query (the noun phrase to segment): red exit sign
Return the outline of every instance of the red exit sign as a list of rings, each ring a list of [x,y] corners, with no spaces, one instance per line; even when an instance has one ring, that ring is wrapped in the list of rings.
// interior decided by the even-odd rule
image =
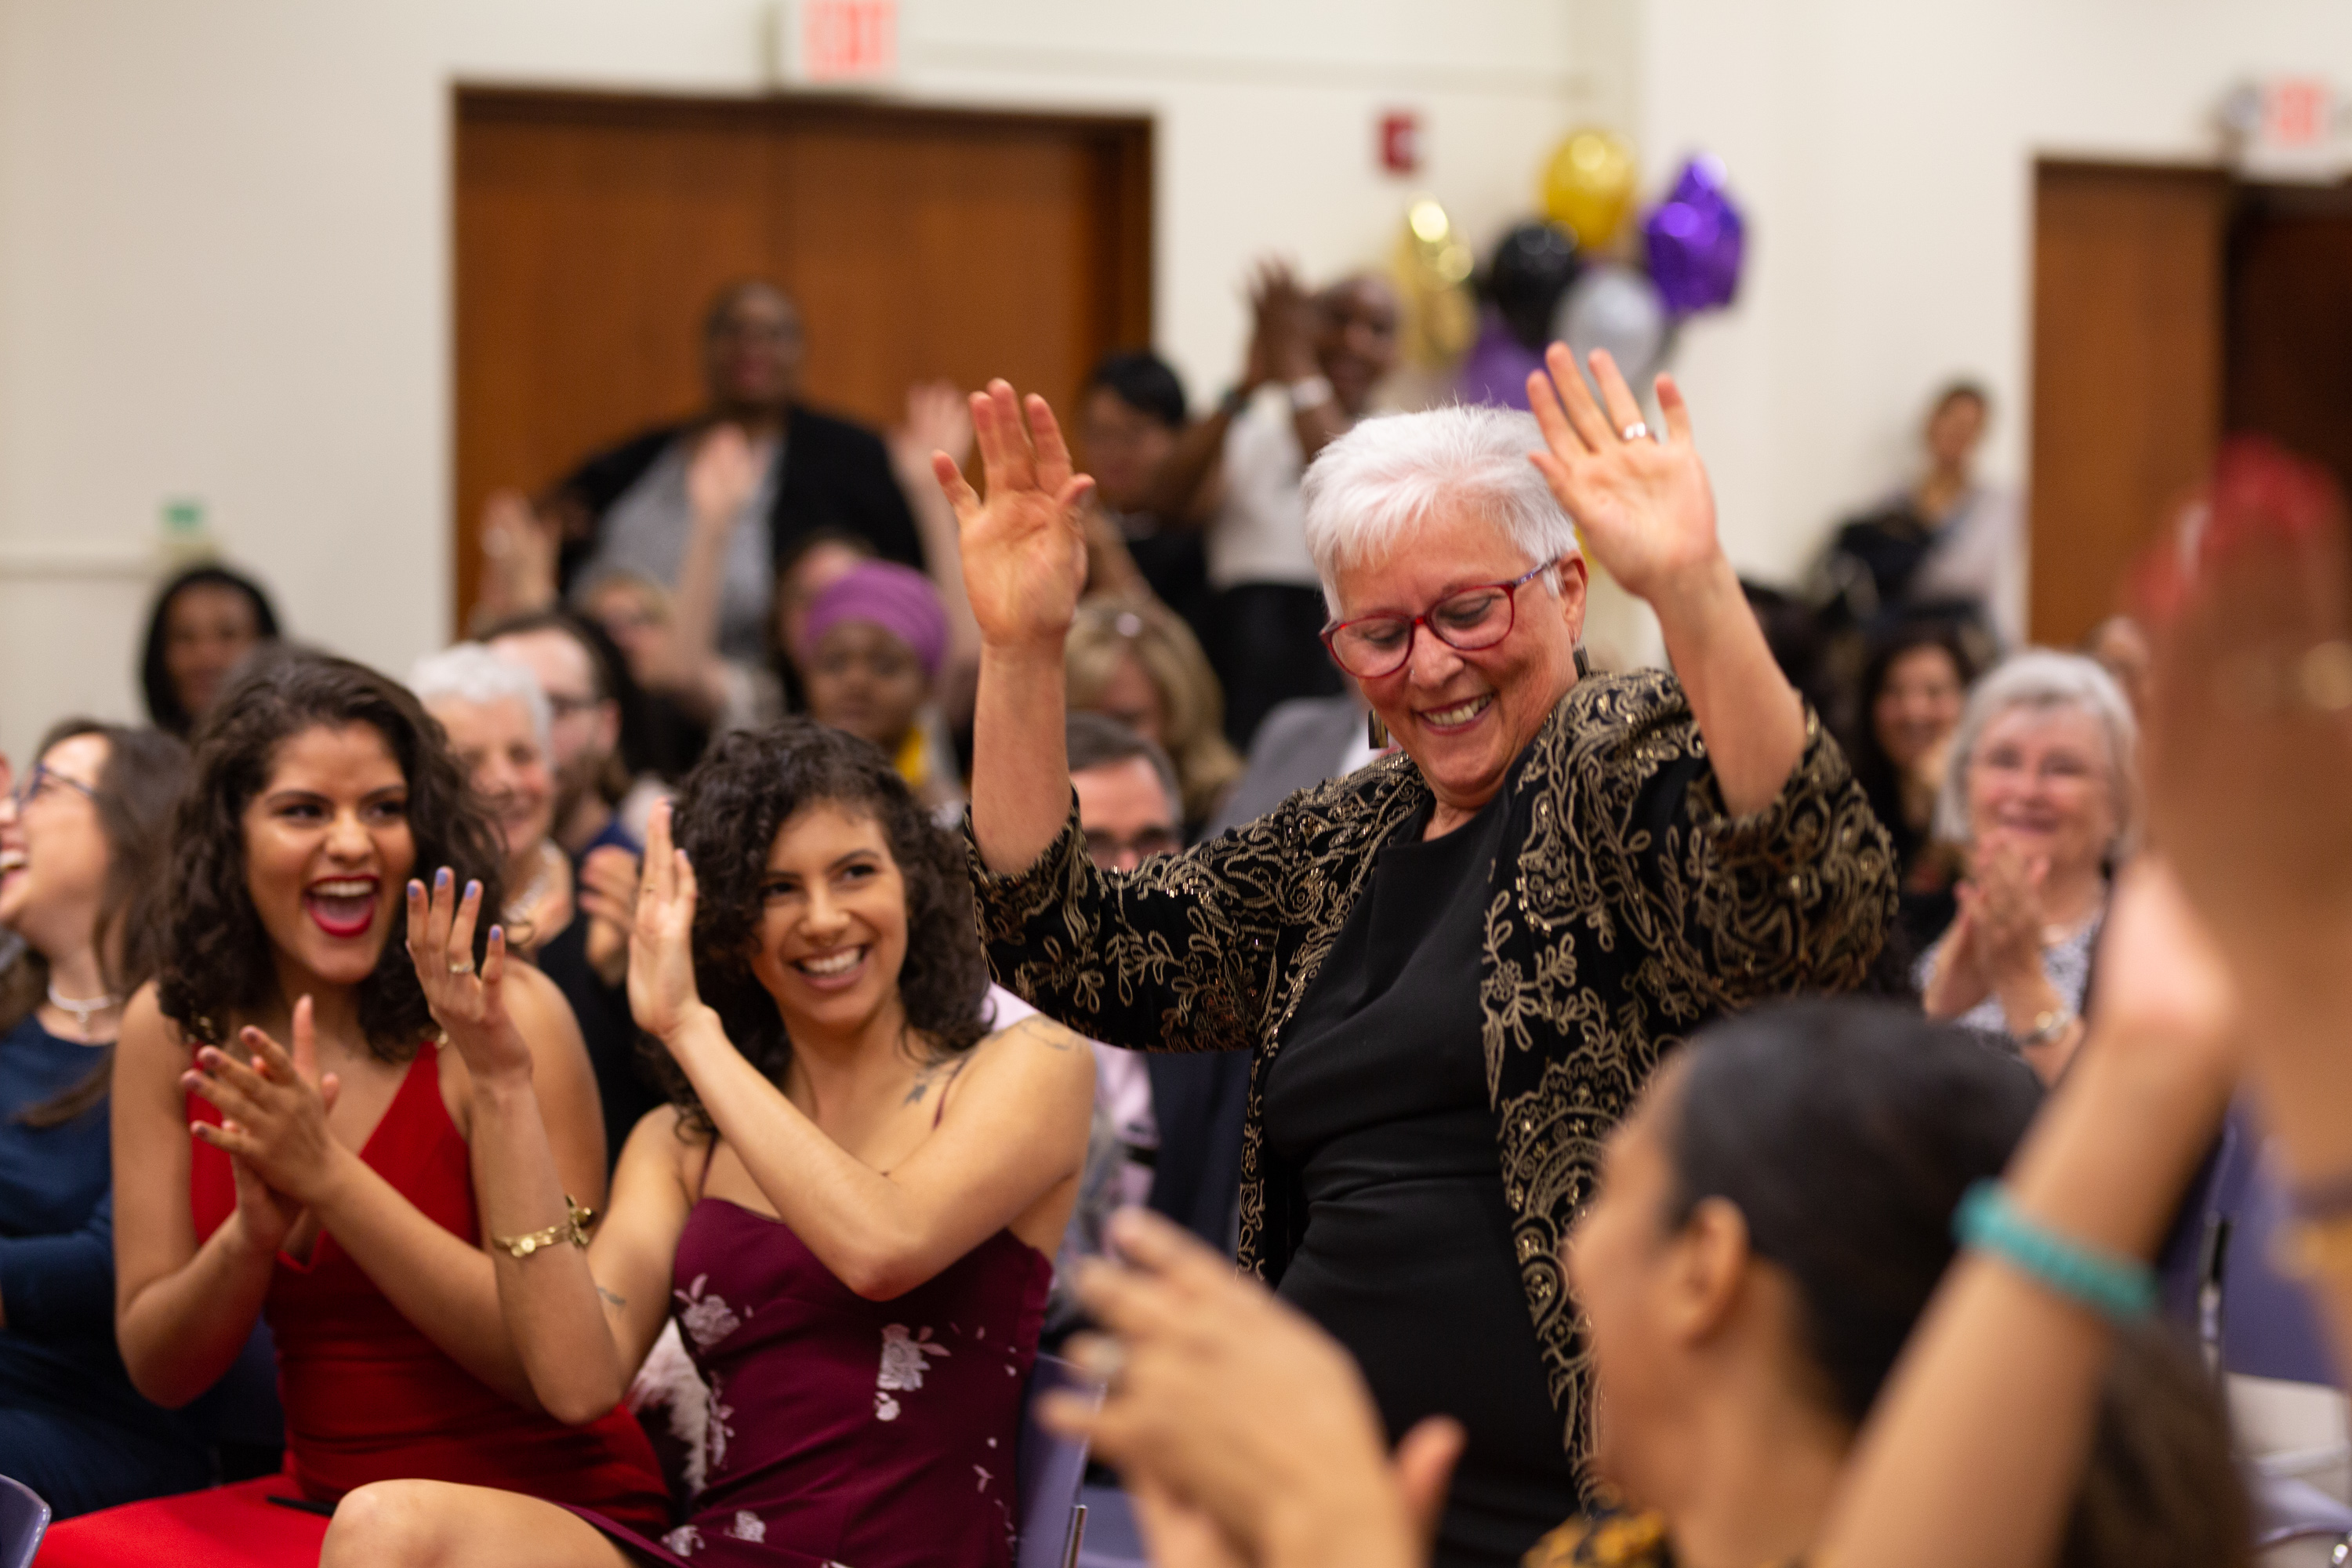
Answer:
[[[796,85],[867,84],[889,80],[898,75],[898,6],[896,0],[788,0],[781,19],[782,79]]]

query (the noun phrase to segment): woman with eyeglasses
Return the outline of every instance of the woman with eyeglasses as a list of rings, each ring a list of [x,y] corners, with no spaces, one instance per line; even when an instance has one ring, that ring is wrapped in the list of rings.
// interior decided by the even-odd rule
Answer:
[[[1875,957],[1896,894],[1890,847],[1838,749],[1779,672],[1717,541],[1714,506],[1679,391],[1661,378],[1662,439],[1605,353],[1591,358],[1601,401],[1559,345],[1528,384],[1535,415],[1461,407],[1366,420],[1326,446],[1306,476],[1307,535],[1333,614],[1323,638],[1401,750],[1345,778],[1294,795],[1260,821],[1127,873],[1102,871],[1084,855],[1066,766],[1064,641],[1076,607],[1085,495],[1049,409],[999,382],[973,403],[988,489],[983,500],[944,461],[934,467],[959,510],[967,585],[983,636],[971,817],[982,923],[999,980],[1083,1035],[1131,1048],[1253,1051],[1239,1226],[1242,1259],[1343,1342],[1364,1369],[1391,1438],[1433,1414],[1461,1419],[1468,1439],[1437,1542],[1441,1563],[1508,1563],[1581,1503],[1577,1461],[1590,1452],[1589,1353],[1557,1260],[1564,1234],[1592,1190],[1600,1148],[1665,1053],[1706,1018],[1773,994],[1853,985]],[[1580,677],[1577,653],[1588,574],[1577,530],[1599,562],[1656,610],[1677,676]]]
[[[200,1432],[184,1415],[152,1405],[132,1388],[110,1332],[113,1295],[108,1096],[125,998],[153,973],[159,959],[162,871],[173,813],[189,775],[185,746],[164,732],[68,720],[49,731],[31,773],[12,794],[0,775],[0,933],[24,944],[14,964],[0,964],[0,1473],[34,1487],[60,1518],[205,1484],[210,1468]]]

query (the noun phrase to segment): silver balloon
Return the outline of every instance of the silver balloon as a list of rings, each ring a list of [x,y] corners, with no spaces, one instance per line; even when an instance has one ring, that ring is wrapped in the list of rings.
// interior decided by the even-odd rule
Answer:
[[[1668,319],[1661,294],[1647,275],[1627,265],[1611,262],[1591,265],[1563,295],[1553,321],[1553,335],[1572,348],[1580,368],[1595,349],[1606,349],[1638,395],[1646,395],[1649,383],[1662,363],[1668,337]]]

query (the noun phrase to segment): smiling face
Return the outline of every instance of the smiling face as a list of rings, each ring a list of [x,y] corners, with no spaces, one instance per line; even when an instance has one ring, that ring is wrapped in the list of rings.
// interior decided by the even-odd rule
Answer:
[[[569,806],[593,787],[619,742],[618,703],[596,696],[595,667],[587,649],[575,637],[551,626],[499,637],[488,645],[494,653],[530,670],[539,681],[551,707],[549,749],[563,805]]]
[[[501,837],[509,882],[518,889],[530,884],[531,867],[552,826],[555,800],[554,778],[524,701],[515,697],[480,703],[444,697],[426,706],[447,732],[451,750],[491,814]]]
[[[37,794],[21,804],[0,802],[0,927],[15,931],[44,956],[61,956],[92,941],[110,861],[110,846],[96,802],[86,792],[98,788],[110,749],[104,736],[77,735],[51,746],[38,760],[46,776]]]
[[[1383,279],[1367,274],[1335,284],[1318,298],[1317,358],[1339,404],[1351,416],[1360,416],[1370,405],[1373,392],[1393,368],[1396,361],[1399,308],[1394,292]]]
[[[1958,669],[1948,649],[1932,643],[1909,648],[1891,661],[1872,709],[1872,721],[1881,748],[1897,771],[1906,771],[1953,732],[1960,718],[1965,692]]]
[[[800,316],[791,301],[772,287],[753,283],[737,289],[709,321],[704,345],[705,374],[714,408],[730,413],[761,414],[779,409],[796,393],[803,361],[803,342]]]
[[[761,914],[751,966],[794,1035],[855,1033],[884,1010],[900,1008],[897,984],[908,951],[907,889],[881,824],[869,811],[822,801],[801,809],[782,824],[770,846],[761,889]]]
[[[1499,789],[1509,769],[1575,679],[1573,654],[1583,619],[1586,569],[1580,556],[1560,563],[1561,591],[1556,595],[1538,578],[1517,588],[1511,632],[1493,647],[1465,653],[1417,626],[1407,663],[1394,673],[1360,682],[1366,696],[1447,809],[1473,813]],[[1466,507],[1432,516],[1388,555],[1338,574],[1339,619],[1380,613],[1421,616],[1449,594],[1472,585],[1510,582],[1535,564],[1489,520]]]
[[[247,889],[280,964],[300,984],[354,985],[373,971],[391,932],[405,880],[414,869],[415,853],[407,814],[408,784],[385,738],[370,724],[299,730],[277,747],[265,785],[246,806],[241,824],[246,850]]]
[[[2075,708],[2020,706],[1998,714],[1978,737],[1969,760],[1966,782],[1969,833],[1975,845],[2006,840],[2032,858],[2047,858],[2053,880],[2095,873],[2112,847],[2118,823],[2114,780],[2102,725],[2090,712]]]
[[[930,683],[916,653],[897,636],[868,621],[843,620],[829,626],[810,649],[804,671],[810,714],[818,721],[871,742],[893,756],[913,726]]]

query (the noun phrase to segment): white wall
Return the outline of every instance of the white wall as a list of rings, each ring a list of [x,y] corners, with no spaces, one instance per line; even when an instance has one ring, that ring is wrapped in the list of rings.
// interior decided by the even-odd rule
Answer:
[[[450,433],[449,90],[456,80],[729,93],[760,89],[764,7],[755,0],[415,0],[323,6],[312,0],[0,0],[0,747],[20,752],[60,711],[136,712],[130,667],[164,499],[200,497],[226,550],[269,578],[296,632],[396,671],[446,635]],[[1087,0],[903,0],[904,95],[927,101],[1129,110],[1157,116],[1159,336],[1201,395],[1213,396],[1234,368],[1244,318],[1234,287],[1251,255],[1275,247],[1319,273],[1383,256],[1415,188],[1436,189],[1480,237],[1528,205],[1541,153],[1581,110],[1624,104],[1630,61],[1576,74],[1570,55],[1622,47],[1624,0],[1454,0],[1441,11],[1406,0],[1205,0],[1153,7]],[[1373,166],[1374,118],[1391,106],[1419,110],[1427,132],[1424,177],[1398,183]]]
[[[1751,262],[1738,306],[1688,331],[1677,364],[1711,461],[1728,543],[1742,567],[1776,575],[1799,571],[1832,519],[1905,477],[1924,399],[1948,374],[1967,372],[1989,382],[1997,404],[1986,468],[2010,481],[2024,474],[2030,367],[2032,160],[2039,154],[2206,163],[2219,153],[2210,116],[2227,88],[2246,76],[2290,70],[2320,74],[2352,90],[2352,6],[2336,0],[1643,0],[1643,151],[1655,180],[1694,147],[1722,155],[1751,218]]]

